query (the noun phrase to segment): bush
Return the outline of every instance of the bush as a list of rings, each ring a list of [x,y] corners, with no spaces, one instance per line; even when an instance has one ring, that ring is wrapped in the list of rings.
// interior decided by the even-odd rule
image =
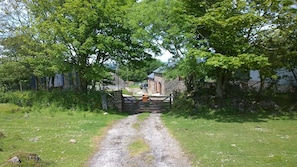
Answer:
[[[30,107],[35,106],[33,107],[40,108],[47,107],[52,105],[66,109],[77,109],[87,111],[98,111],[102,109],[101,100],[101,96],[102,92],[94,91],[90,91],[86,93],[68,90],[54,90],[52,91],[37,91],[15,92],[0,92],[0,103],[10,103],[15,104],[19,106],[26,107]]]

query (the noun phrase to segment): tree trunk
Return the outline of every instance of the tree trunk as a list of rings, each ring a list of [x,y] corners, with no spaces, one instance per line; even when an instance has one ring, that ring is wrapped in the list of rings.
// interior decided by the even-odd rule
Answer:
[[[265,81],[265,77],[262,75],[260,71],[259,70],[260,84],[258,94],[259,95],[261,95],[264,88]]]
[[[55,87],[54,82],[55,84],[55,75],[52,77],[51,78],[52,82],[51,80],[52,84],[51,90],[52,89],[56,88]]]
[[[297,76],[294,70],[295,69],[291,69],[291,71],[294,77],[295,81],[296,83],[297,81]],[[295,84],[293,84],[293,90],[291,91],[295,92],[297,88]]]
[[[294,70],[295,69],[291,69],[291,71],[295,80],[296,82],[297,80],[297,76]]]
[[[47,77],[45,77],[45,86],[46,90],[49,90],[49,85],[50,81],[48,81],[52,78],[48,77],[48,80]]]
[[[224,82],[223,71],[219,71],[217,76],[217,80],[216,83],[217,81],[216,88],[216,95],[221,98],[224,96]]]
[[[22,93],[22,81],[19,81],[20,92],[21,91]]]
[[[92,90],[95,91],[96,89],[96,81],[94,80],[93,79],[91,83],[92,85]]]
[[[79,76],[80,80],[80,91],[85,92],[87,92],[87,80],[81,75]]]
[[[85,75],[86,74],[89,72],[87,67],[88,55],[83,54],[79,54],[78,57],[79,57],[78,64],[79,62],[78,69],[80,71],[78,71],[80,83],[80,91],[84,92],[88,92],[87,91],[88,80]]]
[[[185,79],[185,83],[187,91],[188,92],[192,92],[193,90],[193,76],[192,75],[188,75]]]
[[[36,75],[35,77],[35,89],[37,92],[39,85],[39,79]]]
[[[229,72],[227,70],[219,69],[217,71],[217,77],[216,94],[217,97],[221,98],[226,95],[226,87],[229,81],[230,75],[229,77]]]

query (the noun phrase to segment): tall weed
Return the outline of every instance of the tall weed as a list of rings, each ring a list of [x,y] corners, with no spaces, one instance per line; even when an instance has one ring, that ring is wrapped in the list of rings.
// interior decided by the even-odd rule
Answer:
[[[0,103],[10,103],[15,104],[19,106],[26,107],[28,106],[36,108],[43,108],[48,107],[54,105],[55,107],[59,107],[65,109],[77,109],[85,111],[91,111],[96,112],[101,110],[101,96],[102,92],[94,91],[90,91],[86,93],[79,92],[70,90],[54,90],[52,91],[35,91],[13,92],[0,92]]]

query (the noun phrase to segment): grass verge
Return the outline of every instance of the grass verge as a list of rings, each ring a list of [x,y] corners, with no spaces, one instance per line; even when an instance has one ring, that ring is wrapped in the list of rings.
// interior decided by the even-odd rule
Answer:
[[[268,166],[295,166],[297,163],[297,119],[296,114],[283,115],[270,115],[264,116],[260,114],[254,114],[232,115],[215,113],[215,114],[201,112],[191,116],[186,114],[178,115],[171,113],[164,114],[162,118],[165,124],[191,157],[194,166]]]
[[[122,88],[122,93],[126,95],[132,95],[133,93],[128,91],[128,90],[124,88],[123,90]]]
[[[128,148],[130,155],[135,157],[138,156],[139,156],[144,153],[150,151],[150,149],[147,143],[146,144],[144,140],[139,138],[139,139],[136,140],[128,146]]]
[[[3,113],[12,113],[17,111],[20,110],[20,107],[14,104],[4,103],[0,103],[0,114]]]
[[[147,119],[150,115],[150,113],[149,112],[145,112],[145,113],[138,114],[137,118],[138,120],[138,122],[142,122]]]
[[[150,113],[140,113],[142,114],[138,114],[137,117],[137,122],[131,126],[135,129],[138,130],[139,130],[141,125],[145,119],[146,120],[150,115]]]
[[[125,117],[117,114],[109,114],[105,115],[99,112],[97,113],[68,110],[63,109],[52,106],[40,109],[30,108],[22,108],[7,104],[1,104],[0,111],[0,130],[1,134],[0,143],[0,166],[7,166],[7,160],[12,157],[20,153],[37,154],[41,160],[40,166],[49,166],[78,167],[83,166],[90,156],[96,149],[97,145],[94,141],[96,137],[102,135],[102,129],[107,126],[113,121]],[[1,106],[7,106],[4,108]]]

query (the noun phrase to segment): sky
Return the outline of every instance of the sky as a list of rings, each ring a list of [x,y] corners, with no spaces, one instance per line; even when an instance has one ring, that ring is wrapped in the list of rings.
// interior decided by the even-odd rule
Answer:
[[[156,59],[162,60],[161,61],[166,63],[167,61],[168,63],[168,59],[172,57],[172,54],[168,51],[164,49],[160,49],[162,50],[162,55],[160,56],[156,56]]]

